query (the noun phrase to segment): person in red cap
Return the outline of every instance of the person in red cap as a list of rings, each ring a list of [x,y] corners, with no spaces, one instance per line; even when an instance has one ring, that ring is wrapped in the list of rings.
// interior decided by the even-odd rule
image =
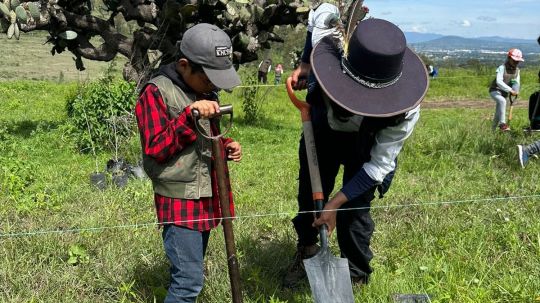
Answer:
[[[513,48],[508,51],[506,62],[498,67],[496,71],[496,77],[492,82],[489,89],[490,94],[496,105],[493,123],[493,131],[498,127],[502,131],[509,131],[510,129],[506,121],[506,98],[510,96],[516,96],[519,94],[520,80],[520,69],[517,67],[519,63],[524,61],[522,53],[519,49]]]
[[[162,235],[165,251],[170,263],[170,285],[164,303],[180,303],[195,302],[204,285],[203,262],[211,230],[219,225],[222,216],[217,189],[215,166],[212,162],[211,140],[197,134],[195,123],[199,123],[208,135],[215,132],[207,119],[196,122],[192,114],[194,110],[198,111],[201,118],[210,118],[219,112],[217,89],[231,89],[240,84],[240,79],[233,66],[231,58],[233,51],[230,37],[215,25],[200,23],[187,30],[184,34],[177,53],[176,62],[161,66],[156,75],[146,83],[140,94],[135,110],[142,146],[144,170],[152,182],[158,223],[163,228]],[[228,137],[222,140],[228,159],[239,163],[242,157],[241,145]],[[233,200],[231,195],[230,200],[232,213]]]

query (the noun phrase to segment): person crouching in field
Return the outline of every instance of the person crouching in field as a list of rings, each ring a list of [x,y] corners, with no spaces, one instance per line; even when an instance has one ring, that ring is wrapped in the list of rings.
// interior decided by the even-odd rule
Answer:
[[[217,88],[230,89],[240,84],[240,79],[233,67],[231,59],[232,51],[231,41],[225,32],[213,25],[201,23],[185,31],[181,44],[177,61],[161,67],[157,75],[150,80],[142,90],[135,109],[142,144],[144,169],[152,181],[158,222],[163,227],[162,234],[165,252],[170,262],[170,273],[171,279],[165,303],[195,302],[203,286],[203,261],[209,238],[210,230],[220,223],[221,214],[215,170],[212,164],[212,141],[196,134],[195,122],[192,114],[193,110],[198,110],[201,118],[210,118],[220,111],[217,96]],[[224,139],[223,143],[229,159],[237,162],[241,160],[242,154],[240,144],[230,139]],[[210,129],[209,120],[200,120],[201,125],[207,133],[214,133],[218,130]]]
[[[407,138],[411,135],[420,115],[420,104],[426,93],[428,85],[428,75],[424,64],[418,56],[407,47],[404,33],[395,25],[382,19],[369,19],[359,22],[348,43],[348,55],[341,47],[341,43],[331,32],[321,39],[313,49],[305,48],[311,55],[310,65],[306,64],[293,73],[292,85],[296,84],[309,66],[315,82],[309,84],[306,100],[311,106],[311,116],[319,168],[324,197],[327,201],[320,217],[314,221],[312,194],[304,137],[300,139],[299,152],[300,168],[299,172],[298,213],[292,221],[297,235],[297,248],[294,258],[283,280],[283,287],[295,287],[306,275],[302,260],[314,256],[318,250],[318,227],[325,223],[330,233],[336,228],[341,256],[348,259],[350,276],[354,284],[367,283],[372,272],[370,262],[373,257],[370,244],[375,225],[370,214],[370,207],[377,191],[380,197],[388,191],[397,167],[397,158]],[[334,196],[328,199],[335,186],[335,179],[342,164],[344,168],[341,188]]]
[[[540,152],[540,139],[528,145],[517,145],[518,149],[518,157],[521,167],[524,169],[528,162],[530,157],[534,156]],[[531,123],[530,130],[533,131],[540,129],[538,120],[537,116],[540,109],[540,90],[535,92],[530,96],[529,101],[529,116]],[[540,70],[538,73],[538,81],[540,84]],[[540,44],[540,37],[539,42]]]
[[[509,131],[510,129],[506,121],[506,99],[509,95],[516,96],[519,94],[520,82],[520,71],[518,67],[519,62],[525,61],[523,60],[522,53],[519,49],[513,48],[508,51],[506,62],[498,67],[496,71],[496,77],[492,82],[489,89],[490,95],[495,102],[496,106],[492,128],[494,131],[497,127],[502,131]]]

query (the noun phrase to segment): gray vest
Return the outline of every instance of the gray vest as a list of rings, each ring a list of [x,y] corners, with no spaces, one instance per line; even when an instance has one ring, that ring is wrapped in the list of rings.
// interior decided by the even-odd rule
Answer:
[[[508,73],[505,65],[505,70],[503,76],[503,82],[512,87],[511,81],[517,79],[518,76],[520,71],[517,67],[514,73]],[[508,93],[504,91],[499,88],[496,82],[496,79],[494,79],[491,84],[489,90],[489,92],[495,91],[499,91],[500,92],[502,96],[507,97]]]
[[[185,147],[165,162],[161,163],[143,153],[143,162],[144,170],[152,181],[154,190],[157,194],[171,198],[192,199],[198,199],[202,197],[212,197],[211,178],[210,171],[211,167],[212,145],[210,140],[198,135],[196,141]],[[169,119],[175,119],[184,109],[196,100],[195,94],[188,94],[183,91],[168,78],[164,76],[160,75],[147,82],[157,86],[167,107]],[[206,133],[210,135],[210,125],[208,120],[205,119],[198,121]]]

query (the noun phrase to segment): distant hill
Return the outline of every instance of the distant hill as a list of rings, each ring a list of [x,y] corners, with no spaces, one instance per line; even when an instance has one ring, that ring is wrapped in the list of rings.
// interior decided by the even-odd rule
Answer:
[[[475,59],[485,63],[500,62],[504,59],[504,54],[511,48],[518,48],[523,52],[526,62],[523,64],[528,65],[537,64],[540,60],[540,47],[535,40],[515,39],[496,37],[467,38],[456,36],[445,36],[434,39],[420,42],[413,42],[408,45],[416,51],[425,55],[435,61],[446,61],[451,59],[460,62],[466,62],[471,59]]]
[[[540,48],[534,40],[526,40],[514,39],[511,41],[502,40],[502,38],[497,39],[479,38],[465,38],[457,36],[446,36],[425,42],[413,43],[416,46],[426,49],[461,49],[478,50],[501,51],[505,51],[513,47],[521,49],[525,53],[536,53],[540,52]]]
[[[437,39],[443,37],[443,35],[430,33],[407,32],[404,32],[407,42],[407,43],[411,44],[412,43],[416,43],[425,42]]]

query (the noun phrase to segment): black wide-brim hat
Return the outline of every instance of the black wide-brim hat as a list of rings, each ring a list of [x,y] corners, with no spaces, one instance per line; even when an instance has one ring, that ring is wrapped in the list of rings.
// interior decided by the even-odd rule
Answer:
[[[364,116],[383,117],[393,116],[413,109],[423,100],[428,88],[428,78],[427,71],[423,62],[414,52],[407,47],[404,34],[397,26],[387,21],[379,19],[368,19],[358,24],[348,43],[348,54],[345,55],[334,38],[328,36],[322,39],[314,48],[311,55],[311,62],[313,71],[322,89],[331,100],[352,113]]]

